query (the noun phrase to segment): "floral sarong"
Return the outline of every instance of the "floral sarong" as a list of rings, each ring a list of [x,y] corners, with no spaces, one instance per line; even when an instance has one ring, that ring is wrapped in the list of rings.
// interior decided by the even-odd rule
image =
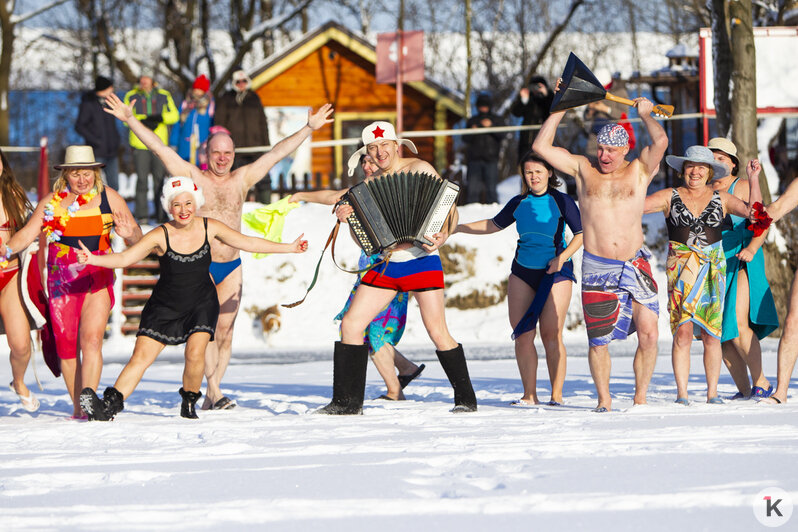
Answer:
[[[396,296],[390,302],[372,321],[367,328],[364,335],[364,342],[371,353],[377,352],[385,343],[395,346],[402,337],[406,322],[409,294],[405,292],[397,292]],[[363,269],[381,260],[380,255],[367,256],[361,252],[358,268]],[[360,275],[353,287],[348,299],[344,307],[334,319],[340,321],[349,308],[355,293],[360,283]]]
[[[670,240],[667,262],[670,326],[673,334],[684,323],[693,322],[695,338],[701,337],[699,328],[719,339],[722,332],[722,321],[726,289],[726,262],[721,241],[711,244],[703,248],[699,248]]]

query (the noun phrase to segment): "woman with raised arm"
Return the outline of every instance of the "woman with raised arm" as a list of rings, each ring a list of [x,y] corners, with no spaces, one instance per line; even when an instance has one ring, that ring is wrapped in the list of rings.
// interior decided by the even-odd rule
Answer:
[[[10,353],[10,362],[12,373],[12,380],[9,387],[18,397],[23,408],[31,413],[39,409],[40,403],[31,390],[25,385],[24,378],[31,356],[30,323],[22,303],[20,286],[23,257],[19,254],[0,257],[0,332],[6,335]],[[0,149],[0,200],[2,204],[0,211],[0,242],[6,242],[23,226],[28,215],[32,210],[31,204],[21,186],[17,181],[4,153]]]
[[[722,234],[723,246],[727,264],[726,273],[727,286],[721,339],[723,360],[738,389],[732,399],[765,398],[772,393],[773,387],[763,373],[760,341],[778,328],[779,322],[774,300],[766,275],[764,257],[761,247],[766,237],[766,231],[756,237],[747,227],[749,223],[747,219],[731,214],[727,218]],[[744,201],[748,200],[750,180],[759,180],[761,168],[758,160],[749,161],[745,166],[747,178],[738,176],[740,166],[736,146],[726,138],[718,137],[710,140],[707,147],[713,152],[715,159],[729,169],[730,175],[711,181],[714,190],[724,190]]]
[[[99,384],[103,365],[102,350],[103,337],[114,301],[113,286],[114,272],[78,263],[79,240],[83,242],[94,255],[111,254],[111,230],[131,243],[141,239],[141,230],[134,220],[125,201],[117,192],[103,184],[100,169],[104,165],[95,161],[91,146],[69,146],[66,151],[65,162],[55,167],[62,173],[53,185],[53,191],[40,201],[28,222],[0,249],[0,254],[10,257],[29,246],[42,232],[46,233],[48,245],[47,268],[47,284],[49,315],[57,352],[67,389],[73,402],[73,418],[83,418],[78,396],[82,388],[96,389]]]
[[[714,190],[709,181],[728,175],[728,168],[715,160],[711,150],[702,146],[690,146],[683,157],[666,156],[666,163],[677,171],[684,182],[683,186],[660,190],[646,198],[645,209],[646,213],[665,212],[669,241],[667,269],[670,323],[673,335],[672,362],[677,388],[676,404],[689,405],[687,388],[690,372],[690,348],[693,338],[701,338],[704,348],[704,364],[707,386],[707,403],[723,404],[717,392],[722,357],[721,346],[722,322],[726,291],[726,261],[722,245],[723,220],[727,212],[746,217],[749,211],[747,204],[724,190]]]
[[[135,389],[147,368],[152,364],[166,345],[185,344],[185,364],[180,394],[182,398],[181,417],[196,419],[195,403],[201,396],[200,388],[203,377],[205,348],[214,336],[219,310],[219,299],[209,273],[211,260],[210,243],[213,239],[240,250],[264,253],[301,253],[307,250],[307,243],[301,236],[291,243],[278,243],[255,237],[246,236],[216,220],[196,217],[196,212],[205,203],[202,191],[188,177],[171,177],[164,183],[161,204],[172,220],[150,231],[138,242],[121,253],[103,256],[93,255],[84,245],[78,255],[80,263],[103,268],[119,268],[135,263],[154,251],[159,255],[160,277],[143,311],[133,355],[112,387],[106,388],[101,401],[93,388],[84,388],[80,395],[80,401],[90,420],[109,421],[124,408],[124,401]]]
[[[561,337],[575,279],[571,257],[582,245],[582,229],[579,209],[572,198],[555,189],[560,183],[549,164],[529,151],[520,161],[522,180],[521,194],[512,198],[494,218],[458,225],[455,232],[475,234],[492,234],[515,224],[519,235],[518,245],[508,281],[508,309],[515,342],[515,353],[523,386],[523,397],[513,404],[538,404],[536,385],[538,357],[534,342],[538,320],[541,338],[544,346],[551,385],[551,397],[548,405],[559,406],[564,402],[562,394],[566,370],[566,350]],[[574,235],[566,246],[564,233],[566,224]]]

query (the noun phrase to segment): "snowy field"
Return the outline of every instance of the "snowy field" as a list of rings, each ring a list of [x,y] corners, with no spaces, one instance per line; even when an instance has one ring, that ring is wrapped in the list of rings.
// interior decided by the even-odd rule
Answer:
[[[614,412],[602,415],[591,412],[597,401],[588,366],[585,333],[573,305],[567,333],[568,363],[564,407],[510,407],[522,392],[509,335],[505,302],[483,309],[446,311],[452,334],[463,343],[480,406],[476,414],[451,415],[452,392],[412,304],[407,333],[399,346],[411,359],[428,364],[424,373],[405,390],[409,401],[392,403],[374,399],[385,390],[377,372],[370,366],[364,415],[338,418],[311,414],[331,398],[332,344],[338,331],[330,318],[341,308],[353,278],[335,269],[326,258],[320,283],[302,306],[282,312],[282,329],[265,336],[250,313],[242,310],[237,323],[233,360],[222,387],[240,406],[230,411],[201,412],[199,421],[178,417],[182,350],[166,349],[113,423],[89,423],[70,420],[71,406],[61,379],[55,379],[38,359],[36,367],[43,386],[40,411],[30,416],[7,388],[0,388],[0,510],[2,530],[487,530],[752,530],[762,528],[754,513],[755,502],[762,506],[761,490],[779,488],[798,503],[798,399],[776,408],[745,401],[707,406],[699,344],[694,344],[688,408],[674,405],[676,390],[671,369],[668,322],[661,320],[659,357],[646,406],[632,406],[634,340],[612,344]],[[284,235],[289,239],[304,230],[312,245],[306,256],[244,257],[245,285],[242,309],[292,301],[301,298],[332,222],[327,208],[304,206],[289,215]],[[472,254],[462,274],[453,275],[447,297],[500,282],[507,274],[517,235],[511,230],[488,237],[457,235],[450,240]],[[132,350],[132,338],[113,335],[106,344],[101,388],[112,384]],[[494,215],[498,206],[469,206],[460,211],[464,222]],[[776,340],[764,343],[764,371],[775,382]],[[545,400],[549,388],[544,358],[538,369],[539,396]],[[719,389],[722,397],[732,396],[735,387],[724,369]],[[343,239],[337,255],[354,266],[352,244]],[[10,366],[1,362],[0,383],[10,381]],[[664,310],[664,277],[655,262]],[[649,219],[651,240],[660,222]],[[0,341],[0,357],[6,361],[5,343]],[[31,369],[26,382],[35,389]]]
[[[798,409],[793,402],[774,409],[746,401],[716,406],[703,403],[704,386],[699,356],[694,356],[690,392],[694,403],[687,408],[672,404],[676,392],[664,343],[646,406],[632,407],[633,379],[628,341],[615,350],[628,352],[614,359],[612,389],[616,411],[602,416],[591,412],[596,400],[584,350],[570,345],[564,407],[510,407],[522,391],[510,349],[479,349],[469,364],[480,406],[477,414],[451,415],[452,392],[430,350],[409,350],[415,360],[428,363],[423,375],[406,389],[408,401],[401,403],[367,400],[363,417],[331,417],[311,414],[330,399],[332,365],[326,351],[314,362],[265,364],[237,357],[224,382],[240,406],[232,411],[201,412],[198,422],[179,418],[180,357],[170,353],[153,366],[116,421],[108,423],[73,422],[66,417],[72,409],[61,382],[47,375],[41,410],[32,416],[22,411],[9,391],[0,392],[0,503],[4,530],[137,530],[149,529],[202,530],[511,530],[749,530],[759,528],[752,509],[759,491],[778,486],[798,501]],[[382,381],[371,367],[366,392],[369,400],[383,392]],[[764,362],[771,373],[775,363],[775,342],[768,342]],[[122,364],[106,364],[104,384],[110,384]],[[722,397],[735,392],[726,374],[719,385]],[[544,363],[539,370],[539,388],[549,390]],[[8,381],[11,371],[4,364],[0,376]],[[483,350],[493,360],[475,360]]]

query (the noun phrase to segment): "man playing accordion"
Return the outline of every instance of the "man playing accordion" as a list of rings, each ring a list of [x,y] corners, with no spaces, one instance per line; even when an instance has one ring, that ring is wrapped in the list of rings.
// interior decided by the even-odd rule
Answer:
[[[364,275],[348,310],[343,317],[341,325],[341,341],[335,343],[333,397],[331,403],[319,410],[322,414],[358,414],[362,412],[368,355],[367,347],[363,343],[363,331],[399,291],[413,292],[418,303],[424,325],[436,348],[437,355],[454,390],[454,412],[468,412],[477,410],[477,401],[470,380],[462,346],[456,342],[449,332],[444,315],[444,280],[441,262],[437,249],[442,245],[457,222],[457,211],[453,205],[448,219],[441,232],[426,237],[433,242],[420,248],[407,243],[399,245],[391,250],[388,260],[378,265]],[[417,158],[399,156],[399,145],[403,144],[416,154],[417,150],[411,141],[397,138],[394,127],[388,122],[378,121],[367,126],[362,133],[364,147],[354,153],[350,161],[356,164],[363,153],[368,153],[379,167],[381,176],[399,173],[424,173],[440,178],[430,164]],[[345,221],[354,212],[350,205],[341,205],[335,210],[339,220]]]

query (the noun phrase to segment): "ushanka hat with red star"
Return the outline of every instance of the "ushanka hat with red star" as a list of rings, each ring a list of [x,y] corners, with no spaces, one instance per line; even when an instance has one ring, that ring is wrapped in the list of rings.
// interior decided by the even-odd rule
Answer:
[[[383,121],[376,121],[365,127],[362,133],[362,141],[364,146],[353,153],[350,157],[348,163],[348,175],[353,175],[362,155],[367,153],[367,148],[369,144],[383,140],[392,140],[408,147],[413,153],[417,154],[418,152],[416,147],[412,141],[405,139],[401,139],[397,137],[394,126],[391,123]]]

